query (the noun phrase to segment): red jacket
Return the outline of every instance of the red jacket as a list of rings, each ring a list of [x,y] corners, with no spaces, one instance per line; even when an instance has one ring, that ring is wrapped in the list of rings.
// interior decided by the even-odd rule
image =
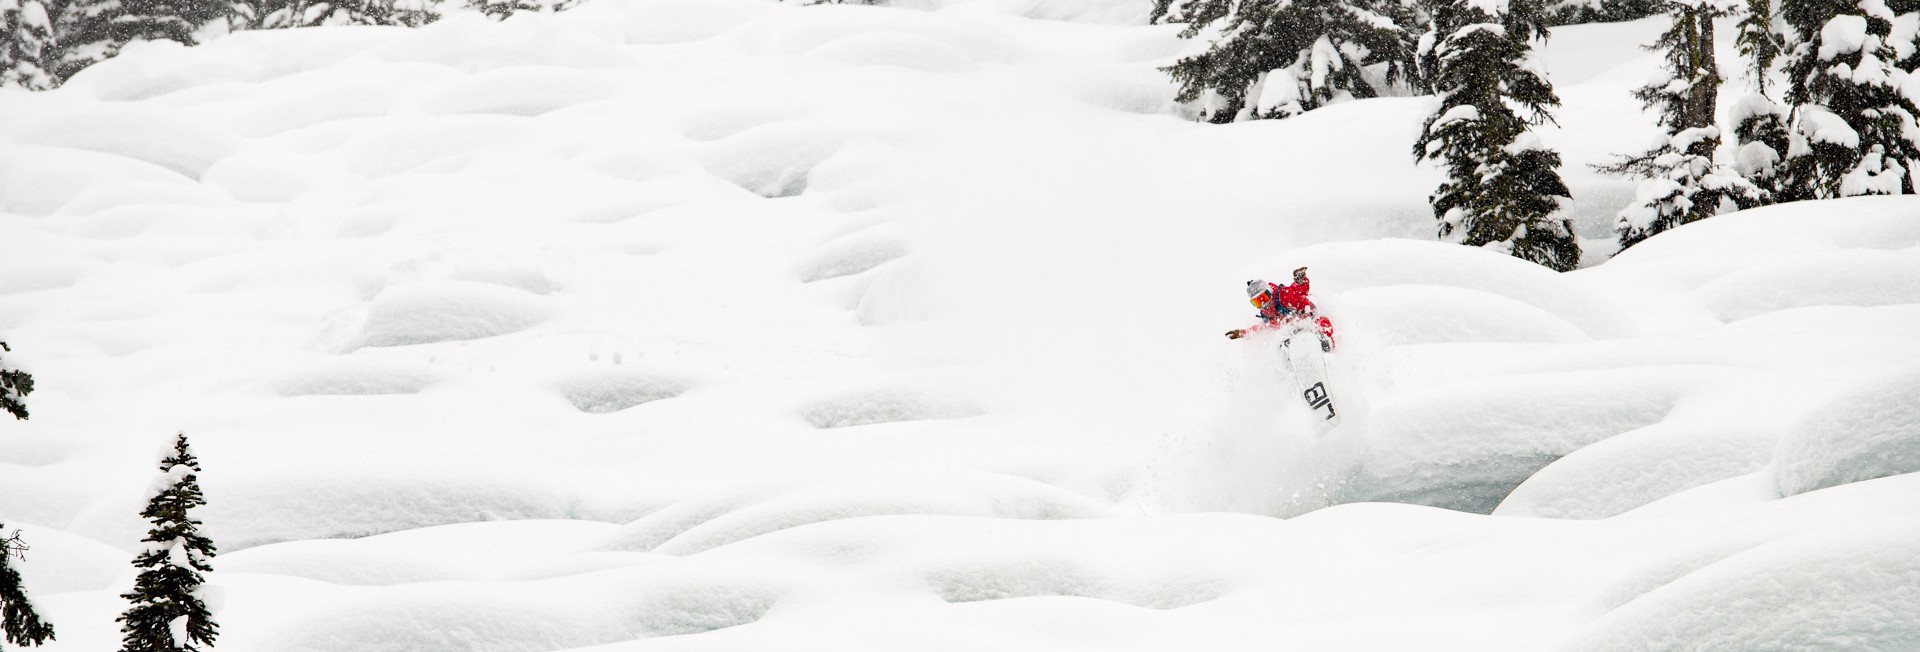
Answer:
[[[1310,289],[1310,279],[1302,278],[1299,283],[1283,286],[1277,286],[1281,305],[1290,311],[1300,312],[1311,314],[1315,312],[1315,306],[1308,297]]]
[[[1288,285],[1269,284],[1273,293],[1279,297],[1278,305],[1269,304],[1258,316],[1264,321],[1245,330],[1256,332],[1280,329],[1302,320],[1313,320],[1330,344],[1334,341],[1334,329],[1329,319],[1317,315],[1317,308],[1309,298],[1310,280],[1303,277],[1300,282]]]

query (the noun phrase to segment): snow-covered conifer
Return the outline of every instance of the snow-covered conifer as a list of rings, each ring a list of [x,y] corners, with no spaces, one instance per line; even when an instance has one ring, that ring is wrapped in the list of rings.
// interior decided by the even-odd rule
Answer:
[[[1761,200],[1763,204],[1779,203],[1804,199],[1782,185],[1785,178],[1783,165],[1784,153],[1788,151],[1788,133],[1789,111],[1762,94],[1754,92],[1734,104],[1730,111],[1729,120],[1734,126],[1736,148],[1733,161],[1734,170],[1762,193]]]
[[[1659,75],[1633,92],[1645,107],[1657,110],[1665,135],[1649,151],[1624,157],[1619,163],[1599,168],[1606,172],[1643,177],[1636,201],[1618,214],[1616,232],[1623,249],[1662,231],[1718,214],[1730,203],[1744,208],[1761,204],[1763,192],[1733,170],[1713,160],[1721,142],[1721,130],[1716,124],[1718,92],[1723,81],[1714,54],[1714,19],[1730,9],[1712,0],[1667,0],[1670,26],[1648,49],[1661,54],[1665,65]]]
[[[1768,93],[1771,75],[1782,48],[1772,0],[1745,0],[1745,5],[1740,13],[1736,43],[1745,62],[1748,78],[1755,92],[1764,95]]]
[[[1180,86],[1178,101],[1197,102],[1204,117],[1213,122],[1288,117],[1338,101],[1379,96],[1394,89],[1410,89],[1415,41],[1406,25],[1413,23],[1413,10],[1397,0],[1243,0],[1230,6],[1206,0],[1168,6],[1164,19],[1192,21],[1183,36],[1209,38],[1210,48],[1164,69]],[[1222,24],[1210,25],[1216,17]]]
[[[52,627],[41,620],[24,588],[23,578],[10,563],[16,557],[23,560],[26,549],[17,532],[0,540],[0,623],[6,640],[17,645],[37,646],[56,637]]]
[[[129,43],[145,40],[171,40],[188,45],[198,44],[208,25],[227,25],[232,9],[227,0],[57,0],[47,8],[53,10],[54,41],[58,44],[59,54],[52,63],[56,77],[63,81],[90,65],[113,57]]]
[[[468,7],[479,11],[496,20],[503,20],[517,13],[523,12],[544,13],[553,13],[567,10],[577,5],[582,0],[467,0]]]
[[[234,5],[236,29],[274,29],[328,25],[399,25],[415,27],[430,23],[440,17],[436,0],[241,0]]]
[[[140,569],[133,592],[121,595],[132,604],[117,620],[123,623],[123,652],[186,652],[203,650],[214,641],[218,628],[202,598],[205,572],[211,571],[210,560],[214,555],[213,542],[199,532],[199,522],[189,517],[188,509],[206,504],[197,482],[198,462],[189,447],[185,433],[179,433],[169,449],[165,449],[159,466],[161,473],[152,484],[152,494],[142,515],[154,525],[145,540],[147,547],[132,563]]]
[[[1431,30],[1421,41],[1420,61],[1430,69],[1424,75],[1439,96],[1438,108],[1427,121],[1413,150],[1416,160],[1441,162],[1449,176],[1430,197],[1442,237],[1466,245],[1498,248],[1520,258],[1563,271],[1577,267],[1581,253],[1569,219],[1553,216],[1569,193],[1558,172],[1561,156],[1544,146],[1529,127],[1551,120],[1550,109],[1560,103],[1534,54],[1534,43],[1547,37],[1542,4],[1537,0],[1442,0],[1435,3]]]
[[[27,419],[29,415],[23,398],[34,390],[34,378],[27,372],[6,367],[4,358],[0,358],[0,409],[22,420]],[[10,352],[11,350],[4,341],[0,341],[0,352]]]
[[[1547,11],[1551,25],[1561,25],[1634,20],[1658,14],[1662,11],[1661,0],[1554,0],[1548,4]]]
[[[0,0],[0,86],[15,86],[33,90],[44,90],[57,85],[48,58],[53,52],[53,31],[49,13],[43,0]]]
[[[1787,82],[1786,101],[1794,107],[1786,163],[1785,185],[1793,197],[1824,198],[1873,194],[1903,194],[1915,192],[1910,168],[1920,157],[1920,109],[1904,91],[1909,75],[1894,64],[1899,54],[1890,40],[1897,17],[1883,0],[1823,0],[1783,3],[1779,14],[1787,30],[1783,55]]]

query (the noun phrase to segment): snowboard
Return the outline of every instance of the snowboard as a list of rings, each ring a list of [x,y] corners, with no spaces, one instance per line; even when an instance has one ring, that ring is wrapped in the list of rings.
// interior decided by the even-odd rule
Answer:
[[[1300,398],[1308,405],[1318,432],[1324,434],[1339,424],[1339,413],[1332,393],[1327,386],[1328,378],[1325,353],[1322,349],[1319,334],[1308,329],[1291,334],[1285,341],[1284,350],[1288,361],[1290,374],[1296,383]]]

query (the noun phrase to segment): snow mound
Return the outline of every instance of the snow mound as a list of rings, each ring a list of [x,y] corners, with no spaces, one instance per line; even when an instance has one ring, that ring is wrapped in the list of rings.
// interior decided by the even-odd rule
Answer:
[[[50,215],[76,200],[122,189],[130,185],[193,187],[190,181],[164,168],[142,161],[88,151],[26,145],[8,144],[0,147],[0,211],[33,216]]]
[[[206,170],[219,160],[241,149],[244,143],[238,134],[223,126],[186,112],[153,106],[134,108],[107,104],[76,108],[50,116],[26,121],[6,132],[18,143],[85,150],[121,156],[154,164],[191,179],[199,179]]]
[[[888,265],[876,272],[876,277],[862,294],[856,308],[859,322],[864,325],[877,325],[903,321],[919,321],[931,319],[938,313],[937,300],[922,290],[930,274],[909,257],[896,264]]]
[[[714,551],[696,559],[780,559],[787,564],[861,569],[875,576],[916,578],[932,596],[953,604],[1030,598],[1071,597],[1101,600],[1148,609],[1177,609],[1212,601],[1246,586],[1264,562],[1287,554],[1276,550],[1292,537],[1272,520],[1220,513],[1175,516],[1185,527],[1165,527],[1165,522],[1116,518],[1060,520],[1026,520],[956,516],[882,516],[841,520],[779,532]],[[1242,557],[1240,551],[1260,551]]]
[[[685,577],[686,573],[616,571],[530,582],[500,583],[462,583],[451,586],[407,586],[373,589],[330,610],[312,616],[298,626],[264,639],[275,643],[266,649],[281,652],[312,652],[350,650],[372,652],[510,652],[573,649],[653,637],[703,633],[752,623],[766,613],[780,596],[779,589],[762,580],[743,577]]]
[[[594,414],[612,413],[655,401],[676,397],[692,387],[692,383],[684,378],[628,372],[597,372],[572,377],[558,383],[557,388],[572,405],[582,412]]]
[[[1736,652],[1755,650],[1906,650],[1920,645],[1920,589],[1920,523],[1909,517],[1868,522],[1776,541],[1728,557],[1652,591],[1602,617],[1561,650],[1568,652],[1645,651]]]
[[[1587,445],[1661,421],[1688,389],[1706,380],[1684,371],[1641,368],[1510,376],[1458,383],[1431,390],[1407,393],[1400,400],[1375,407],[1365,444],[1370,451],[1344,489],[1339,502],[1385,501],[1409,503],[1489,514],[1514,488],[1545,466]]]
[[[571,496],[541,485],[510,480],[506,476],[414,468],[392,473],[336,469],[322,476],[290,468],[271,475],[252,468],[247,475],[203,476],[208,502],[201,516],[223,551],[235,551],[266,544],[305,539],[350,538],[430,526],[481,521],[567,518]]]
[[[244,58],[207,56],[197,48],[190,48],[169,39],[131,41],[115,56],[84,68],[62,86],[72,92],[82,92],[108,102],[129,102],[149,99],[201,86],[256,79],[261,72],[258,66]]]
[[[420,96],[412,102],[401,104],[431,114],[445,115],[478,113],[520,116],[536,116],[574,105],[605,99],[614,95],[613,80],[601,74],[547,66],[522,66],[488,71],[459,77],[448,82],[422,90]]]
[[[330,540],[291,541],[244,549],[221,555],[218,560],[219,571],[234,573],[268,573],[307,578],[341,585],[382,586],[420,582],[459,580],[472,575],[473,570],[466,560],[452,558],[443,551],[386,546],[371,546],[360,543],[370,539]]]
[[[410,171],[433,163],[464,156],[524,139],[531,129],[524,120],[509,116],[475,114],[471,115],[429,117],[409,116],[383,119],[378,125],[360,130],[338,148],[339,159],[351,170],[370,177],[384,177]]]
[[[256,147],[236,153],[221,160],[207,169],[202,177],[203,182],[225,189],[233,198],[248,202],[282,202],[294,200],[319,181],[328,165],[315,157],[298,155],[287,151]]]
[[[48,261],[44,262],[12,263],[0,267],[0,295],[10,295],[69,287],[78,282],[85,267],[79,263],[68,261],[57,262]]]
[[[1853,482],[1920,471],[1920,370],[1862,384],[1812,411],[1789,431],[1780,443],[1774,457],[1774,480],[1782,495],[1790,496]]]
[[[952,46],[911,34],[878,32],[848,36],[817,47],[807,53],[809,56],[837,61],[854,65],[877,66],[896,66],[927,72],[959,72],[973,69],[975,65],[964,52]]]
[[[1681,491],[1761,470],[1769,463],[1777,433],[1761,429],[1681,426],[1661,423],[1606,439],[1580,449],[1544,467],[1523,482],[1494,510],[1493,515],[1579,519],[1598,519],[1616,515]]]
[[[823,245],[807,255],[799,264],[798,275],[803,282],[812,282],[861,273],[902,257],[908,253],[906,244],[898,238],[889,234],[862,232],[840,238]]]
[[[1784,261],[1798,255],[1853,249],[1896,251],[1920,246],[1920,223],[1911,218],[1920,210],[1920,198],[1902,196],[1894,197],[1864,197],[1783,204],[1733,213],[1672,229],[1631,248],[1590,272],[1607,275],[1618,271],[1654,276],[1689,289],[1749,268]]]
[[[1691,295],[1725,321],[1734,321],[1774,311],[1811,306],[1873,306],[1920,303],[1920,249],[1909,249],[1897,252],[1857,250],[1801,255],[1758,265],[1724,276],[1699,288]]]
[[[771,198],[796,196],[806,191],[811,170],[832,155],[844,143],[844,137],[827,128],[804,121],[788,121],[754,127],[703,146],[697,156],[711,173],[758,195]]]
[[[849,53],[857,53],[864,63],[884,63],[871,58],[901,47],[902,53],[912,57],[932,56],[944,61],[1005,63],[1019,59],[1026,47],[1004,33],[979,22],[922,12],[906,12],[859,5],[821,4],[763,19],[729,34],[728,38],[750,51],[772,54],[802,54],[817,52],[831,44],[843,44]],[[885,35],[877,40],[868,37]]]
[[[1177,609],[1218,599],[1227,582],[1215,578],[1182,576],[1154,578],[1159,581],[1143,581],[1122,569],[1097,568],[1075,556],[1055,556],[1022,551],[1016,554],[1000,553],[953,560],[925,571],[924,579],[937,596],[949,603],[976,602],[1035,597],[1062,596],[1108,600],[1150,609]]]
[[[0,529],[0,538],[8,538],[17,532],[28,549],[19,557],[9,560],[9,565],[20,574],[29,594],[36,597],[72,591],[103,590],[113,588],[126,572],[129,560],[127,554],[100,543],[59,530],[6,521],[5,527]]]
[[[321,365],[310,369],[284,374],[270,383],[275,393],[285,397],[324,395],[392,395],[417,393],[442,380],[441,374],[430,367],[421,365],[354,359],[350,358],[343,361]]]
[[[670,506],[633,522],[603,545],[603,549],[645,551],[676,555],[689,555],[762,535],[816,523],[879,515],[939,515],[1034,519],[1090,518],[1107,512],[1103,506],[1079,494],[1025,478],[977,472],[949,472],[915,476],[869,476],[779,490],[765,488],[721,497],[698,499]]]
[[[390,288],[376,297],[368,308],[364,322],[348,346],[349,350],[365,347],[400,346],[485,338],[521,331],[533,327],[548,318],[548,309],[531,293],[495,285],[471,282],[450,281],[438,283],[424,283]]]
[[[1365,332],[1370,340],[1382,346],[1459,342],[1577,342],[1591,339],[1581,329],[1550,313],[1528,304],[1485,291],[1433,285],[1397,285],[1371,287],[1340,293],[1336,302],[1327,301],[1327,314],[1339,324],[1349,325],[1353,332]]]
[[[628,57],[619,47],[552,15],[525,13],[516,16],[512,29],[506,29],[475,12],[451,14],[428,26],[402,32],[404,36],[369,52],[372,56],[394,63],[413,62],[436,64],[457,70],[469,72],[525,66],[557,66],[581,68],[613,68],[628,62]]]
[[[1296,250],[1259,267],[1265,278],[1284,279],[1294,267],[1309,266],[1316,293],[1334,292],[1342,296],[1362,288],[1399,285],[1433,285],[1450,286],[1503,296],[1558,317],[1592,337],[1603,339],[1634,335],[1638,331],[1621,309],[1603,296],[1572,280],[1569,276],[1489,250],[1429,241],[1385,239],[1372,241],[1329,243]]]
[[[388,115],[392,110],[394,100],[405,80],[347,74],[330,68],[287,75],[262,83],[248,100],[222,115],[222,120],[244,135],[259,137],[350,119]],[[222,39],[220,43],[251,34],[244,33]]]
[[[584,3],[562,15],[571,24],[600,33],[610,40],[631,45],[647,45],[697,42],[722,34],[754,20],[778,6],[749,0],[638,0],[626,2],[604,2]]]
[[[577,550],[619,526],[589,521],[544,520],[475,522],[420,528],[354,539],[293,541],[256,547],[222,555],[218,563],[221,571],[292,576],[343,585],[378,586],[477,579],[537,579],[636,563],[642,557],[617,553],[575,554]]]
[[[851,392],[816,400],[799,408],[800,415],[815,428],[828,429],[907,421],[957,419],[977,416],[984,413],[981,408],[963,400],[914,390],[895,388],[878,388]]]

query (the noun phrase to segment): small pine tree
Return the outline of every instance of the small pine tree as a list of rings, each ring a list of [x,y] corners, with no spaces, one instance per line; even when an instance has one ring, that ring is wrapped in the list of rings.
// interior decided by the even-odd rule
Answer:
[[[1671,27],[1646,49],[1664,55],[1664,73],[1632,93],[1648,108],[1660,111],[1659,124],[1666,129],[1666,138],[1651,150],[1599,168],[1602,172],[1635,175],[1644,179],[1636,202],[1620,212],[1615,225],[1622,250],[1667,229],[1716,215],[1730,202],[1744,208],[1759,205],[1763,193],[1745,178],[1713,160],[1722,138],[1716,124],[1718,92],[1722,82],[1714,52],[1714,19],[1727,12],[1709,0],[1667,0]]]
[[[1788,102],[1794,106],[1794,118],[1789,137],[1784,184],[1795,197],[1826,198],[1873,194],[1911,194],[1916,189],[1908,166],[1920,158],[1919,106],[1903,91],[1909,74],[1894,65],[1898,53],[1888,40],[1896,17],[1882,0],[1825,0],[1784,3],[1779,16],[1787,29],[1785,60]]]
[[[1737,102],[1731,109],[1730,121],[1735,125],[1736,148],[1733,165],[1736,172],[1761,192],[1761,204],[1782,203],[1807,199],[1785,186],[1784,155],[1789,146],[1788,124],[1789,112],[1762,94],[1754,93]]]
[[[1449,175],[1430,198],[1442,237],[1465,245],[1491,247],[1563,272],[1577,267],[1581,252],[1569,219],[1553,216],[1570,192],[1557,171],[1562,162],[1558,153],[1544,147],[1529,127],[1551,121],[1550,109],[1560,102],[1533,56],[1533,41],[1547,37],[1542,5],[1536,0],[1510,0],[1504,13],[1489,12],[1498,4],[1468,0],[1436,0],[1432,31],[1422,39],[1421,61],[1431,69],[1425,75],[1440,97],[1439,107],[1427,121],[1413,151],[1416,160],[1441,162]]]
[[[53,53],[53,32],[51,20],[45,4],[40,0],[0,0],[0,87],[14,86],[32,90],[46,90],[57,85],[47,58]]]
[[[0,540],[0,622],[6,640],[17,645],[37,646],[56,637],[52,627],[41,620],[25,591],[23,578],[11,564],[13,558],[18,557],[23,560],[27,549],[16,532],[10,536]]]
[[[1415,40],[1407,27],[1415,14],[1398,0],[1250,0],[1234,7],[1230,16],[1222,16],[1226,5],[1204,0],[1166,7],[1163,16],[1194,21],[1181,35],[1191,38],[1199,35],[1212,19],[1225,18],[1225,26],[1212,35],[1208,50],[1163,68],[1180,86],[1179,102],[1200,102],[1202,115],[1211,122],[1288,117],[1337,101],[1375,97],[1411,85]]]
[[[1740,12],[1736,44],[1746,63],[1747,74],[1754,92],[1764,95],[1768,94],[1771,75],[1782,48],[1772,8],[1772,0],[1746,0],[1745,8]]]
[[[152,522],[153,528],[144,540],[149,546],[132,563],[140,569],[133,592],[121,595],[132,604],[118,619],[124,633],[122,652],[196,652],[213,643],[218,629],[201,597],[205,573],[211,571],[210,560],[215,554],[212,541],[198,532],[199,522],[189,517],[188,509],[206,504],[197,482],[198,460],[191,452],[185,434],[180,433],[159,464],[161,475],[154,480],[153,494],[141,515]]]
[[[0,357],[0,409],[20,420],[28,419],[29,415],[23,398],[34,390],[34,381],[32,376],[26,372],[5,367],[4,359]],[[0,352],[10,352],[11,350],[4,341],[0,341]]]

